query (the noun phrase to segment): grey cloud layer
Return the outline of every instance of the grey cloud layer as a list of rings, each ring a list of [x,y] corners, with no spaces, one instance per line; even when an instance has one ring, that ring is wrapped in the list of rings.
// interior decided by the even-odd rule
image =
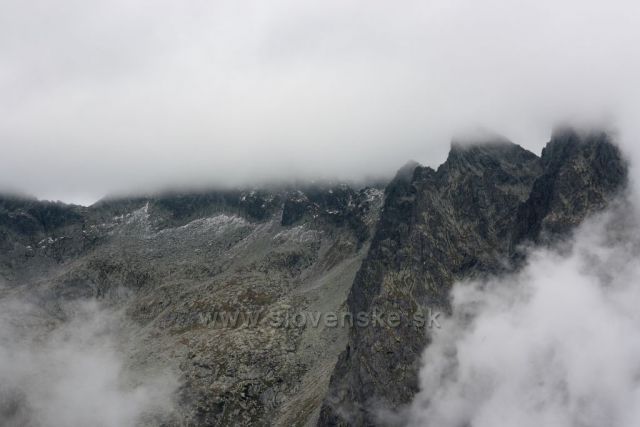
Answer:
[[[399,5],[381,1],[328,1],[319,3],[290,1],[148,2],[139,0],[103,2],[66,0],[58,2],[8,0],[0,5],[0,132],[0,186],[68,200],[99,197],[104,193],[189,184],[235,184],[253,180],[298,177],[358,178],[389,174],[410,158],[437,165],[446,153],[451,133],[460,126],[479,124],[493,128],[538,152],[554,120],[598,116],[606,112],[623,119],[634,111],[640,65],[636,49],[640,31],[634,21],[640,8],[635,1],[563,1],[509,2],[505,0],[405,2]]]

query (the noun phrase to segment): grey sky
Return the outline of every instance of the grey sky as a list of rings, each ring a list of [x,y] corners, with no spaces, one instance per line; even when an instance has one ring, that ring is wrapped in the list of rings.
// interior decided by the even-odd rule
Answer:
[[[25,191],[43,197],[88,203],[107,193],[155,189],[170,185],[238,184],[249,181],[298,177],[331,177],[352,179],[390,174],[410,158],[434,166],[444,159],[452,133],[461,127],[486,126],[539,153],[555,120],[613,118],[627,140],[637,134],[634,122],[639,87],[640,4],[632,1],[550,0],[515,2],[504,0],[361,1],[345,0],[198,1],[84,0],[6,0],[0,3],[0,188]]]

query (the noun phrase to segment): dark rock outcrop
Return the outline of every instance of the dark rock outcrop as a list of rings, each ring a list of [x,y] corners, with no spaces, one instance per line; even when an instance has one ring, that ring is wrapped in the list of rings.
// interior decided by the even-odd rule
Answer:
[[[589,133],[582,135],[567,128],[555,133],[540,158],[516,145],[503,140],[485,141],[475,145],[453,143],[448,159],[436,170],[419,166],[406,166],[388,186],[383,211],[368,254],[355,280],[348,298],[349,309],[355,316],[359,313],[400,314],[399,327],[351,327],[347,349],[341,355],[332,376],[330,390],[322,410],[318,425],[376,425],[376,411],[382,408],[393,409],[409,403],[418,390],[418,373],[421,354],[429,340],[428,329],[415,326],[416,313],[426,313],[429,309],[444,312],[450,310],[448,296],[452,284],[459,279],[498,273],[514,266],[519,244],[528,241],[538,242],[543,235],[561,236],[567,233],[590,213],[603,208],[626,183],[626,166],[619,151],[604,133]]]
[[[612,195],[627,183],[627,166],[618,148],[612,144],[609,136],[602,132],[590,132],[582,135],[569,128],[559,128],[554,133],[551,140],[542,152],[541,163],[544,169],[543,174],[537,179],[528,199],[519,209],[514,240],[515,245],[527,240],[535,242],[565,234],[581,222],[588,213],[606,206]]]

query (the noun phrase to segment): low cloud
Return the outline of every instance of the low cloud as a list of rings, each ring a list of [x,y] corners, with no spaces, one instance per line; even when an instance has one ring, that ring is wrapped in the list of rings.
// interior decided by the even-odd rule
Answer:
[[[269,180],[322,177],[352,179],[392,174],[410,158],[435,167],[445,158],[452,133],[465,126],[487,126],[538,153],[556,121],[571,119],[612,118],[624,133],[634,124],[640,98],[637,80],[640,70],[638,17],[640,5],[635,1],[543,0],[516,3],[506,0],[460,0],[408,1],[398,4],[385,1],[329,0],[313,4],[286,0],[237,2],[232,0],[209,2],[190,0],[178,3],[118,0],[108,2],[64,0],[51,4],[38,0],[10,0],[0,3],[0,187],[25,191],[44,197],[87,202],[113,192],[127,192],[187,185],[230,185]]]
[[[442,329],[433,331],[434,342],[425,350],[420,377],[421,390],[408,410],[401,415],[402,423],[411,426],[431,425],[445,427],[541,426],[628,427],[640,425],[640,315],[637,309],[640,303],[640,227],[637,209],[623,202],[609,211],[587,221],[577,231],[573,240],[561,248],[532,250],[526,267],[518,274],[486,281],[459,283],[453,287],[453,315],[443,322]]]
[[[4,427],[37,427],[46,426],[83,427],[87,426],[108,427],[129,427],[143,425],[157,425],[162,418],[170,413],[173,407],[173,393],[177,386],[176,379],[168,372],[159,372],[152,377],[133,372],[121,347],[123,330],[122,317],[117,313],[100,307],[96,302],[67,303],[57,316],[39,306],[19,300],[5,298],[0,303],[0,418]]]

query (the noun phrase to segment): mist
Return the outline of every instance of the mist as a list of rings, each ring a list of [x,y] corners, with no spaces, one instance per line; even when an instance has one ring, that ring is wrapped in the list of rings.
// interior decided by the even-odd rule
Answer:
[[[122,313],[103,307],[94,300],[65,302],[56,310],[31,302],[31,298],[23,295],[19,298],[5,297],[0,302],[0,417],[3,426],[14,427],[62,426],[69,427],[97,426],[102,427],[124,427],[146,425],[156,425],[173,410],[174,393],[178,386],[176,378],[167,370],[158,370],[152,376],[134,369],[122,344],[132,332],[124,327],[124,318]]]
[[[116,1],[108,2],[64,0],[53,4],[38,0],[11,0],[0,3],[0,189],[30,193],[43,198],[89,203],[107,194],[158,190],[168,186],[241,185],[289,179],[361,179],[390,176],[410,158],[435,167],[445,158],[452,135],[462,128],[478,126],[489,128],[538,153],[556,121],[607,122],[624,133],[638,108],[640,61],[637,53],[639,4],[630,0],[509,2],[505,0],[404,2],[400,5],[381,1],[329,1],[313,4],[282,0],[265,3],[257,1],[179,2]]]
[[[634,426],[640,423],[639,401],[640,397],[640,319],[637,308],[640,301],[640,232],[637,207],[623,200],[606,212],[589,219],[576,232],[572,239],[556,247],[531,249],[526,267],[518,273],[504,277],[460,283],[453,286],[453,313],[433,335],[433,342],[424,352],[420,379],[421,391],[400,418],[405,425],[472,426],[476,427],[506,425],[531,426]]]

